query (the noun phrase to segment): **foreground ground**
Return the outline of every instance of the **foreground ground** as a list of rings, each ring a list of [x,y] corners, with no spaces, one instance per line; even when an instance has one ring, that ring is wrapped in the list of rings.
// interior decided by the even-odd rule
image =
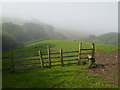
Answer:
[[[15,73],[5,72],[3,74],[3,88],[117,88],[117,86],[113,83],[106,80],[105,80],[98,75],[94,74],[92,74],[86,71],[86,66],[80,66],[74,65],[72,66],[58,67],[54,67],[51,69],[40,70],[40,69],[25,71],[13,72]]]
[[[52,67],[51,69],[45,68],[47,69],[41,70],[40,68],[31,70],[17,71],[13,72],[7,71],[3,72],[3,88],[117,88],[118,78],[118,58],[117,49],[118,49],[116,46],[100,44],[95,44],[96,54],[96,62],[98,66],[96,68],[88,69],[88,65],[79,65],[79,66],[76,64],[71,66],[67,66],[61,67],[62,66]],[[18,49],[16,49],[13,51],[14,55],[18,56],[20,55],[33,54],[37,52],[40,50],[45,53],[47,53],[47,45],[50,45],[51,47],[51,51],[58,51],[62,48],[65,51],[69,51],[78,50],[78,46],[79,42],[78,41],[74,41],[56,40],[45,40],[47,41],[43,41],[25,46]],[[4,68],[12,66],[10,60],[5,60],[1,62]],[[83,48],[90,48],[91,43],[87,42],[83,42]],[[12,53],[10,52],[5,52],[7,53],[3,53],[3,56],[8,56]]]
[[[114,84],[118,85],[118,53],[120,53],[120,51],[114,51],[114,52],[107,54],[109,53],[101,52],[97,52],[96,55],[96,62],[98,66],[99,67],[95,68],[89,69],[89,72],[97,74],[101,76],[101,77],[106,79],[110,81],[116,83]]]
[[[88,69],[88,65],[75,65],[62,67],[56,66],[58,67],[53,67],[50,69],[47,68],[43,70],[39,69],[21,71],[11,72],[4,72],[3,75],[3,88],[117,88],[118,84],[118,53],[119,52],[115,51],[111,53],[100,52],[96,52],[96,64],[98,65],[96,68]]]

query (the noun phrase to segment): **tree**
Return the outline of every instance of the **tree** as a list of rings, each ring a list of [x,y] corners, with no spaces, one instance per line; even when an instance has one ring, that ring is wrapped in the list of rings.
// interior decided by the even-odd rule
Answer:
[[[45,33],[44,29],[40,24],[30,23],[25,23],[23,26],[25,32],[24,33],[26,37],[26,40],[41,39],[42,40],[46,38],[47,36]]]
[[[118,45],[118,33],[114,32],[110,32],[112,33],[109,33],[98,36],[98,39],[100,43],[109,44],[114,45]]]
[[[17,41],[19,44],[23,42],[24,41],[23,37],[24,33],[23,35],[23,30],[22,26],[11,23],[3,23],[2,26],[2,30],[3,32],[7,32],[12,35],[17,39]]]
[[[16,47],[18,44],[14,36],[7,32],[2,32],[2,48],[3,52],[6,51],[10,50]]]

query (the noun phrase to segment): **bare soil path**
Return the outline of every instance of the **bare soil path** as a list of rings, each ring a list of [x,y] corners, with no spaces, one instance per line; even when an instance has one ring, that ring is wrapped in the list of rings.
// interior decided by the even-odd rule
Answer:
[[[97,74],[101,76],[101,77],[106,79],[112,82],[116,85],[118,85],[118,53],[120,53],[120,49],[119,51],[115,51],[109,54],[108,53],[100,52],[96,52],[96,64],[98,65],[97,68],[88,69],[89,72]]]

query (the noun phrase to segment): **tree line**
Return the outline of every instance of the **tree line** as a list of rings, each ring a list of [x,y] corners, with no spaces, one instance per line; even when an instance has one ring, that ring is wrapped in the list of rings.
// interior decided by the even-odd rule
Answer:
[[[86,41],[90,41],[88,42],[92,41],[90,42],[94,41],[93,42],[106,44],[113,45],[118,45],[119,44],[118,39],[120,36],[118,32],[111,32],[97,36],[95,35],[90,35],[87,37],[82,38],[81,40]]]
[[[2,26],[2,47],[3,51],[6,51],[11,50],[20,46],[24,45],[26,43],[30,43],[39,41],[43,40],[54,39],[65,39],[66,37],[61,34],[54,31],[54,27],[50,25],[46,24],[42,24],[34,23],[31,22],[25,23],[22,25],[15,24],[11,22],[7,23],[9,22],[5,23],[3,23]]]

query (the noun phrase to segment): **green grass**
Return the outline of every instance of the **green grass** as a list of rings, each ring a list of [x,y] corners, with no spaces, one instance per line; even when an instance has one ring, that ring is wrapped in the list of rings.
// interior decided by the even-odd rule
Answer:
[[[48,52],[47,51],[47,46],[48,44],[51,48],[51,50],[55,52],[55,51],[59,52],[60,49],[63,49],[63,51],[67,51],[78,50],[79,44],[79,42],[77,41],[61,40],[47,40],[39,42],[33,44],[25,45],[25,46],[18,49],[15,49],[12,51],[7,52],[3,53],[3,56],[10,56],[12,52],[13,53],[15,54],[13,55],[20,55],[31,54],[38,53],[38,50],[40,50],[44,53]],[[117,46],[109,45],[95,43],[95,47],[96,51],[102,51],[107,52],[109,53],[118,49],[118,48]],[[91,48],[91,43],[89,42],[83,42],[83,48]],[[34,47],[38,47],[39,48],[34,48]]]
[[[86,65],[82,66],[72,65],[73,66],[58,67],[54,67],[50,69],[43,69],[45,70],[37,69],[25,71],[21,71],[12,73],[12,72],[8,74],[8,72],[4,72],[3,79],[3,88],[118,88],[113,84],[108,82],[103,79],[102,79],[97,75],[89,73],[86,70]]]
[[[47,69],[47,68],[43,70],[39,69],[37,69],[21,71],[9,72],[11,71],[5,72],[3,72],[3,88],[101,88],[113,88],[118,87],[114,85],[114,84],[104,80],[98,76],[87,72],[86,70],[88,66],[86,65],[71,65],[73,66],[58,67],[60,66],[54,67],[50,68],[52,69]],[[47,46],[48,44],[51,48],[51,51],[54,52],[59,52],[61,48],[64,51],[74,51],[78,50],[79,41],[59,40],[46,40],[44,41],[38,42],[33,44],[25,45],[25,46],[18,49],[15,49],[12,51],[7,52],[3,53],[3,56],[10,56],[11,52],[15,53],[14,54],[14,56],[25,55],[29,54],[33,54],[37,53],[38,55],[38,50],[41,50],[43,54],[44,53],[47,53]],[[119,48],[116,46],[101,44],[97,44],[97,43],[95,44],[96,52],[100,51],[109,53],[113,51],[115,51]],[[5,60],[3,60],[2,64],[4,68],[9,67],[7,68],[11,67],[11,60],[7,59]],[[83,42],[83,48],[91,48],[91,43],[87,42]],[[18,64],[29,63],[40,62],[38,61],[28,61],[30,62],[15,63]],[[28,57],[26,58],[18,58],[18,60],[21,59],[25,59],[40,58],[38,57]],[[67,55],[76,55],[79,53],[75,53],[73,54],[64,54]],[[62,64],[59,62],[55,63],[52,64]],[[51,59],[54,61],[58,60],[60,59]],[[53,57],[58,56],[60,55],[53,55]],[[71,61],[72,63],[78,61]],[[72,58],[65,58],[68,59],[74,59]],[[63,62],[66,63],[70,63],[68,62]],[[30,65],[33,66],[37,66],[35,65]],[[39,65],[40,64],[36,65],[39,66]],[[34,48],[37,47],[39,48]],[[49,60],[44,60],[47,61]],[[47,65],[49,64],[44,64]],[[14,60],[16,60],[15,58]]]

